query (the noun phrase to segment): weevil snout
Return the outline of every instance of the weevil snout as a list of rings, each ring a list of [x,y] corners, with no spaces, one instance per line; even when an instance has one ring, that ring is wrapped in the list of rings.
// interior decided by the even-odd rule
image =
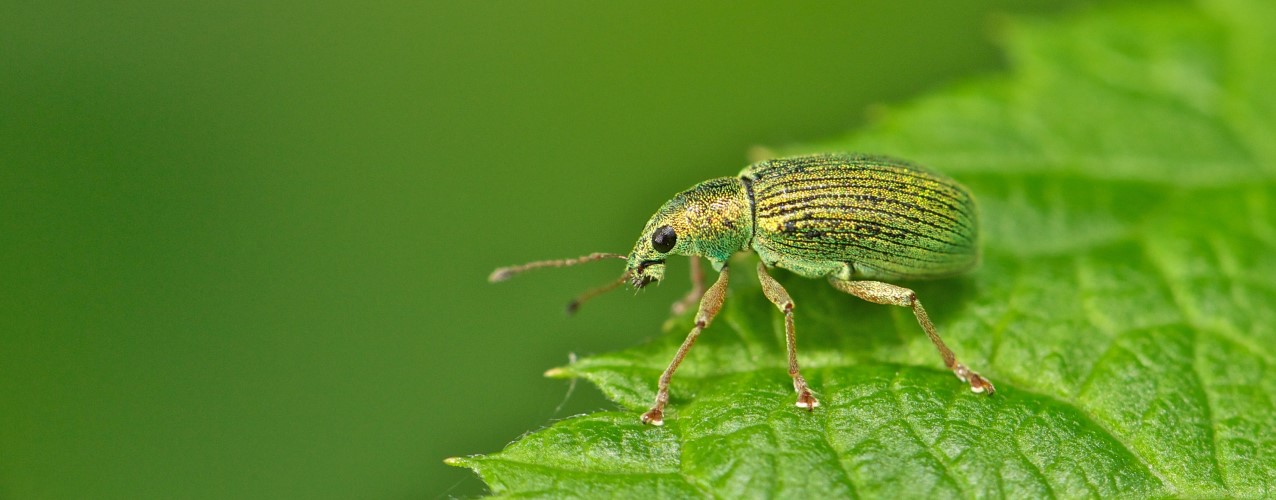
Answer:
[[[642,234],[629,255],[627,270],[630,276],[630,284],[636,289],[640,289],[664,278],[666,257],[672,253],[677,253],[678,237],[677,232],[671,224],[666,222],[670,217],[668,208],[663,208],[648,223]]]
[[[665,261],[663,260],[653,260],[643,261],[637,264],[630,272],[630,284],[636,289],[641,289],[654,282],[660,281],[664,277],[665,271]]]

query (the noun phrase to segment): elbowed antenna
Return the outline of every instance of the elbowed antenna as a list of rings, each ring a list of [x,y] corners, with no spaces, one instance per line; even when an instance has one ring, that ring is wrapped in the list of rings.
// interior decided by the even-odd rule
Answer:
[[[627,259],[627,256],[613,253],[596,252],[585,256],[575,258],[538,261],[515,266],[502,267],[495,270],[490,274],[488,280],[493,283],[503,281],[508,279],[516,274],[533,269],[545,267],[566,267],[589,262],[611,258]]]
[[[506,280],[515,275],[528,270],[544,267],[566,267],[599,260],[615,258],[627,260],[628,256],[612,253],[598,252],[576,258],[538,261],[515,266],[502,267],[495,270],[490,274],[488,280],[493,283]],[[566,308],[567,315],[573,315],[583,303],[597,296],[613,290],[625,282],[631,276],[631,271],[627,269],[618,279],[610,283],[587,291],[579,295],[569,302]]]

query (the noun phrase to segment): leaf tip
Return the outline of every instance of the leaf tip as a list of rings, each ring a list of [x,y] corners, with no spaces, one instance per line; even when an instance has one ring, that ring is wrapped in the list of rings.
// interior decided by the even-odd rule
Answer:
[[[570,378],[572,374],[569,370],[564,367],[556,367],[548,370],[544,372],[543,376],[550,378]]]
[[[459,467],[468,467],[471,465],[469,460],[465,458],[461,457],[448,457],[443,460],[443,463],[450,466]]]

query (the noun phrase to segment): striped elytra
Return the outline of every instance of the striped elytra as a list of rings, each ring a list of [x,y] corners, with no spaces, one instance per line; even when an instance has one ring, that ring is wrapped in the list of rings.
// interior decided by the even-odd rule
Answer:
[[[827,154],[778,159],[757,163],[742,171],[740,178],[751,190],[754,215],[753,250],[800,274],[820,274],[825,267],[805,273],[802,264],[833,261],[850,264],[855,278],[936,278],[959,274],[972,268],[978,261],[978,222],[974,199],[965,188],[948,177],[907,162],[884,157],[838,154]]]

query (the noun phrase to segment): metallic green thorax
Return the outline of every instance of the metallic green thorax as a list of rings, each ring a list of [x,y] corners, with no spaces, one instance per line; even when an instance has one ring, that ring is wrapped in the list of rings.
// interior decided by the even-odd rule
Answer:
[[[663,277],[665,257],[670,254],[704,256],[719,270],[734,252],[753,249],[768,266],[780,266],[807,277],[835,277],[841,279],[937,278],[958,274],[974,267],[978,260],[978,223],[974,199],[963,186],[936,172],[895,159],[862,155],[822,154],[767,160],[747,167],[738,177],[712,178],[672,198],[650,219],[628,259],[634,285],[640,286]],[[653,233],[668,225],[677,236],[676,244],[669,252],[659,252],[652,244]]]

